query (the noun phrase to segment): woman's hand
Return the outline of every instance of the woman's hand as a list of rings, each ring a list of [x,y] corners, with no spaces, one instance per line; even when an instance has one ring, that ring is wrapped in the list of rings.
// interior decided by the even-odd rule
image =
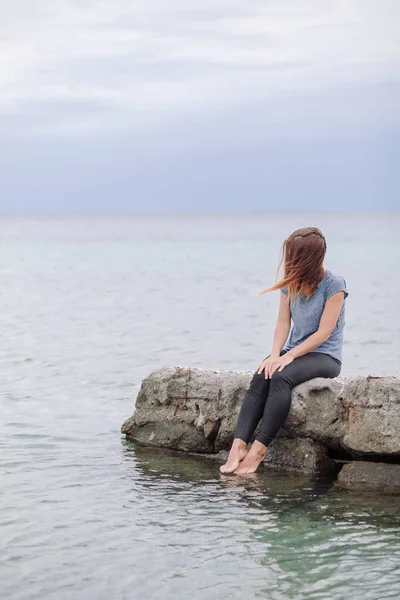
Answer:
[[[279,360],[281,357],[278,355],[272,355],[267,358],[259,365],[258,370],[257,369],[258,374],[261,374],[264,369],[265,373],[265,379],[266,379],[270,378],[271,374],[272,371],[276,369],[276,364]]]
[[[277,368],[278,372],[281,372],[284,368],[286,366],[293,362],[294,358],[293,356],[288,353],[287,353],[282,356],[280,356],[277,362]],[[270,376],[272,377],[273,371]]]
[[[281,356],[271,356],[264,360],[259,366],[257,371],[260,375],[264,369],[265,373],[265,379],[271,378],[276,369],[280,372],[284,369],[284,367],[293,362],[294,357],[287,353]]]

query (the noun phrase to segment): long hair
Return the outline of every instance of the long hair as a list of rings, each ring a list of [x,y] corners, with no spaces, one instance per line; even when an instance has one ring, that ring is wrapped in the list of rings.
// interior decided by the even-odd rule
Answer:
[[[309,299],[324,276],[323,263],[327,247],[325,238],[320,230],[316,227],[307,227],[296,230],[285,239],[281,247],[280,260],[276,274],[277,280],[279,271],[284,262],[284,275],[282,279],[271,286],[260,291],[260,293],[276,290],[286,286],[288,293],[288,301],[294,300],[298,296],[303,294]]]

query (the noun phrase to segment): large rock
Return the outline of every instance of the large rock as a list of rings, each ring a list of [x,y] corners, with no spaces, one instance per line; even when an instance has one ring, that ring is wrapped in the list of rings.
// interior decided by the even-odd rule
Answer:
[[[368,490],[375,491],[377,490],[392,493],[400,493],[400,464],[389,464],[381,462],[357,461],[353,461],[345,464],[339,473],[334,485],[338,488],[352,490]]]
[[[348,377],[331,379],[317,378],[296,387],[292,393],[293,403],[284,428],[289,433],[296,436],[309,436],[329,447],[346,451],[355,458],[364,455],[391,455],[400,456],[400,377]]]
[[[153,372],[143,380],[137,399],[134,415],[123,424],[122,431],[128,438],[145,444],[187,451],[208,453],[228,449],[231,443],[239,410],[253,373],[249,371],[223,371],[203,369],[165,368]],[[284,425],[270,446],[269,451],[283,438],[308,438],[324,446],[357,458],[370,455],[389,455],[400,458],[400,377],[341,377],[335,379],[315,378],[292,389],[292,405]]]
[[[215,452],[229,447],[241,403],[251,377],[250,373],[177,368],[164,368],[153,372],[143,380],[136,402],[134,415],[123,424],[122,431],[130,439],[147,444],[194,452]]]

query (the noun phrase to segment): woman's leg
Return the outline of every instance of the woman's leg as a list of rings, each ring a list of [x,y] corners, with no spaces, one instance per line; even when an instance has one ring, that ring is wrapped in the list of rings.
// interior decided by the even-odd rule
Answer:
[[[267,447],[274,438],[283,424],[289,412],[291,404],[291,392],[292,388],[304,382],[317,377],[333,378],[339,375],[342,366],[334,358],[326,354],[317,352],[310,352],[297,358],[280,372],[275,371],[271,377],[268,395],[264,408],[260,428],[256,435],[254,443],[251,449],[235,473],[242,474],[254,472],[264,457]]]
[[[250,440],[259,422],[263,415],[266,401],[268,394],[271,380],[265,378],[264,370],[261,374],[255,372],[243,399],[238,417],[234,434],[234,438],[238,438],[248,443]]]
[[[260,374],[256,371],[245,394],[240,410],[234,435],[234,440],[226,463],[220,467],[221,472],[226,473],[232,472],[237,469],[241,460],[243,460],[247,453],[246,447],[252,436],[264,412],[265,405],[269,390],[271,380],[265,378],[265,371]],[[280,355],[282,355],[287,351],[281,351]]]

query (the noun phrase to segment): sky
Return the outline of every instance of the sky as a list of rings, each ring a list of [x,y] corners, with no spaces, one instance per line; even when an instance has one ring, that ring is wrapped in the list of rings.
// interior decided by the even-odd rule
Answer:
[[[0,213],[229,212],[399,211],[400,201],[400,4],[397,0],[13,0],[0,2]]]

